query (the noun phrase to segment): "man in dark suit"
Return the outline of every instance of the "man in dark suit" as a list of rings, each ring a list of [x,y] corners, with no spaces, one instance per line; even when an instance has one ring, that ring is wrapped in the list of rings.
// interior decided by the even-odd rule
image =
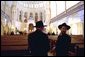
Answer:
[[[69,47],[71,42],[71,37],[67,34],[66,33],[68,29],[69,31],[70,27],[71,26],[69,26],[65,23],[62,24],[57,27],[61,30],[60,36],[59,34],[56,44],[56,56],[68,56]]]
[[[47,54],[49,50],[50,46],[49,42],[48,37],[45,33],[43,33],[44,26],[42,21],[38,21],[37,23],[36,21],[36,26],[35,26],[37,30],[34,32],[28,35],[28,42],[29,46],[28,44],[29,47],[28,48],[30,49],[32,57],[33,56],[47,56]]]

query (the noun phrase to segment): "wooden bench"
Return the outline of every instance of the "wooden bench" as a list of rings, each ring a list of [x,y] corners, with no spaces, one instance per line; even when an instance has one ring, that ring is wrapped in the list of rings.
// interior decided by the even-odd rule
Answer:
[[[27,37],[28,39],[27,35],[3,35],[5,36],[1,36],[1,48],[2,52],[4,50],[27,50],[28,46],[28,42]],[[84,48],[84,39],[82,35],[72,35],[71,38],[71,43],[73,43],[77,45],[81,48]],[[53,36],[52,34],[50,37],[49,35],[49,39],[53,41],[58,41],[57,40],[57,35]],[[55,42],[51,42],[53,43]]]
[[[1,36],[1,49],[2,51],[7,50],[26,50],[28,48],[28,44],[27,37],[26,35],[11,35],[13,36],[9,35],[11,36],[7,35],[9,36],[6,35],[5,36]]]

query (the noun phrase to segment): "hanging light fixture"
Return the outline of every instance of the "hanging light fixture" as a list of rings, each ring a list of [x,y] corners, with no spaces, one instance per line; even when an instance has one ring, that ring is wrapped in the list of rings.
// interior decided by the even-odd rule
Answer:
[[[66,4],[66,0],[65,3],[65,7],[66,19],[66,23],[68,19],[67,7]]]
[[[66,7],[67,9],[66,4],[66,0],[65,3],[65,11],[67,15],[67,12]]]

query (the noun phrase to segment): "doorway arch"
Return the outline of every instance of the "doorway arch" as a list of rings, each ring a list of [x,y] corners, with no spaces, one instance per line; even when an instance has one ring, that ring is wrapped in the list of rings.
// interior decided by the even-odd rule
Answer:
[[[30,32],[32,32],[34,30],[34,26],[33,23],[29,23],[28,30]]]

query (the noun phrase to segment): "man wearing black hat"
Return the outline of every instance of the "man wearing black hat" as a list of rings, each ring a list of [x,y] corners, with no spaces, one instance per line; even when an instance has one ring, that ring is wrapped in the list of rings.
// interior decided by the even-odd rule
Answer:
[[[65,23],[62,24],[57,27],[61,30],[61,32],[57,39],[56,46],[56,56],[67,56],[68,54],[69,46],[71,42],[71,37],[70,36],[66,34],[66,31],[70,29],[70,26],[69,26]]]
[[[32,57],[33,56],[47,56],[47,54],[49,50],[50,46],[49,42],[48,37],[45,33],[42,32],[44,28],[43,22],[42,21],[38,21],[37,23],[36,21],[36,26],[35,26],[37,30],[34,32],[28,35],[28,42],[29,46],[28,44],[29,47],[28,48],[30,49]]]

